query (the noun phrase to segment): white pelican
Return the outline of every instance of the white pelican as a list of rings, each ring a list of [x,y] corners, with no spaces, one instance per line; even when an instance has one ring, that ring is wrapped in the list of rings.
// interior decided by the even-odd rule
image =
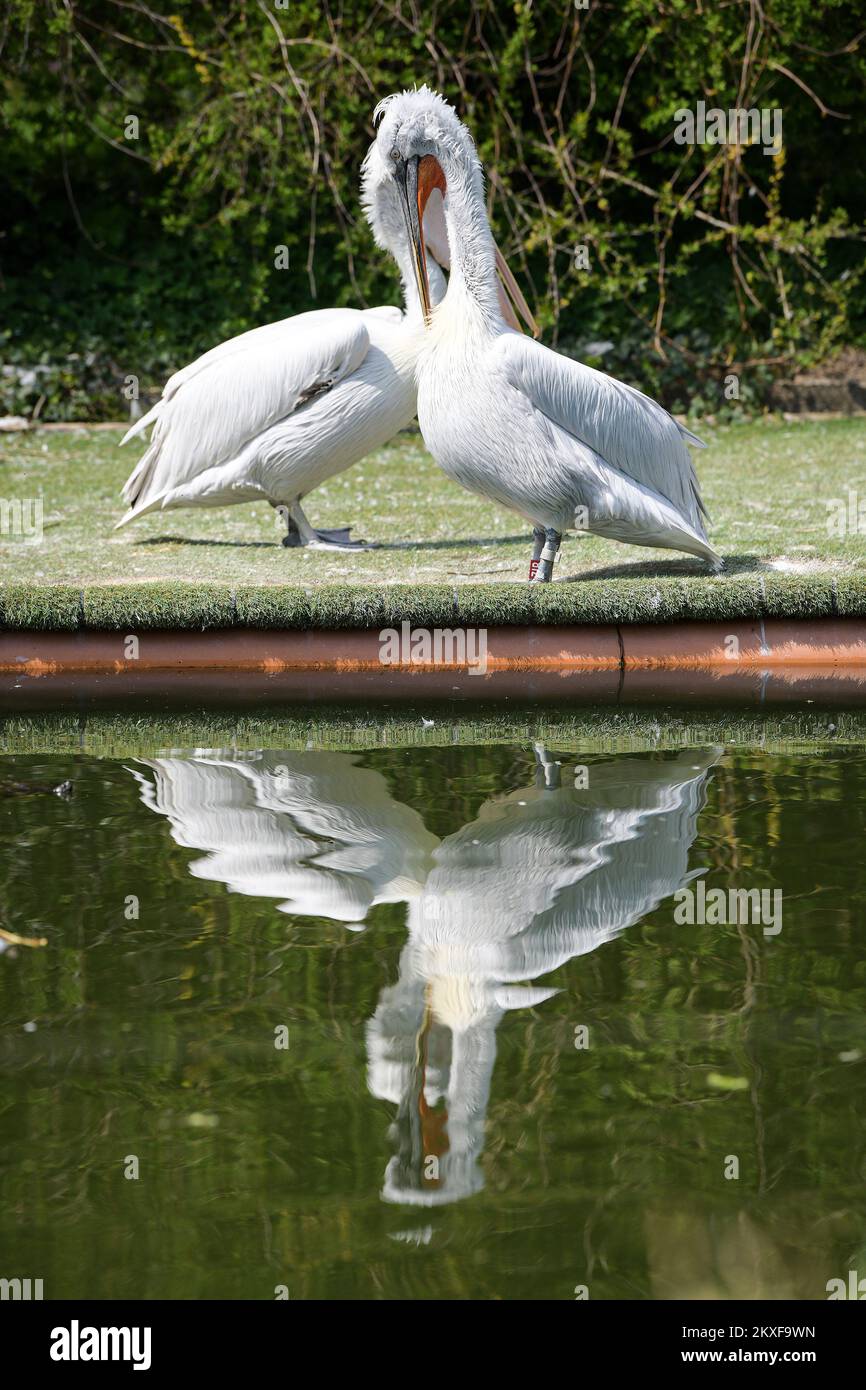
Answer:
[[[682,550],[721,568],[721,559],[709,545],[703,523],[704,509],[687,443],[703,446],[658,404],[632,387],[512,332],[500,312],[496,283],[494,246],[484,204],[483,176],[472,137],[443,97],[424,87],[390,97],[377,106],[379,152],[400,191],[422,306],[429,328],[418,362],[418,418],[425,443],[441,469],[464,486],[513,510],[533,524],[535,543],[530,579],[549,581],[563,530],[577,529],[629,543]],[[449,284],[443,300],[434,308],[420,229],[432,189],[442,191],[450,255]]]
[[[397,1151],[388,1163],[382,1195],[386,1201],[429,1207],[455,1202],[481,1189],[486,1116],[496,1056],[496,1032],[506,1012],[541,1005],[558,990],[539,981],[577,956],[591,953],[639,921],[688,879],[688,859],[711,771],[722,749],[687,749],[671,758],[623,757],[592,763],[586,785],[536,747],[536,784],[484,802],[473,821],[439,841],[416,810],[394,799],[381,773],[358,765],[356,755],[321,751],[270,751],[233,757],[214,753],[140,760],[134,772],[144,805],[167,818],[176,844],[205,852],[187,866],[195,878],[225,883],[230,891],[276,899],[281,912],[332,919],[356,931],[376,904],[406,902],[408,937],[395,983],[384,989],[366,1031],[369,1091],[397,1108],[393,1134]]]
[[[442,1206],[473,1194],[484,1186],[481,1162],[499,1026],[506,1012],[541,1005],[559,990],[539,981],[576,957],[591,953],[639,922],[688,879],[688,859],[711,770],[722,749],[688,749],[669,759],[621,758],[591,764],[587,786],[578,786],[574,768],[555,766],[538,748],[536,785],[484,802],[475,820],[440,842],[422,892],[408,902],[408,941],[401,956],[397,983],[385,989],[367,1030],[368,1086],[373,1094],[397,1107],[393,1136],[396,1151],[387,1166],[382,1195],[386,1201],[422,1207]]]
[[[225,883],[233,893],[277,898],[279,912],[329,918],[359,930],[373,904],[404,901],[421,890],[438,839],[427,831],[419,814],[391,797],[385,780],[377,771],[357,766],[355,755],[334,752],[264,751],[253,759],[217,755],[139,759],[139,767],[152,770],[154,780],[132,767],[144,805],[168,818],[173,839],[182,846],[205,851],[204,857],[191,861],[188,871],[196,878]]]
[[[362,170],[362,201],[377,242],[393,256],[401,272],[406,310],[385,306],[363,311],[346,308],[311,311],[248,331],[212,349],[169,379],[159,402],[126,433],[122,444],[152,426],[150,444],[122,490],[129,507],[118,527],[157,509],[218,506],[266,499],[287,519],[285,545],[324,548],[359,548],[349,540],[349,528],[316,532],[303,512],[300,502],[310,491],[380,447],[411,422],[416,412],[415,360],[423,334],[422,308],[398,192],[373,143]],[[440,198],[428,204],[423,222],[430,287],[425,292],[436,303],[445,292],[448,247]],[[503,274],[518,307],[534,330],[531,314],[503,261]],[[501,288],[503,314],[517,328],[513,310]]]

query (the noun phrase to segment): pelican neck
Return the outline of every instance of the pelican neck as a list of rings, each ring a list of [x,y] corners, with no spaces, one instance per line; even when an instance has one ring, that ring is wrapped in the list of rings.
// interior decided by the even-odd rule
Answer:
[[[467,180],[459,179],[449,180],[444,200],[444,210],[451,260],[448,288],[442,305],[447,308],[467,294],[492,332],[500,332],[506,325],[500,309],[494,242],[480,190]]]

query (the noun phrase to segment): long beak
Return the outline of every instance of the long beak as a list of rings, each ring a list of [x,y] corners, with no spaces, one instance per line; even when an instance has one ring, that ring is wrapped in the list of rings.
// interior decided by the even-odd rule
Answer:
[[[418,156],[407,160],[395,158],[395,177],[401,197],[402,208],[407,230],[413,268],[425,323],[429,325],[432,315],[432,309],[418,197]]]
[[[500,302],[507,322],[519,331],[523,331],[517,315],[520,315],[533,337],[537,339],[541,331],[540,326],[535,319],[522,292],[499,247],[494,242],[496,268],[501,284]]]
[[[413,268],[425,323],[429,326],[432,316],[432,307],[423,233],[424,208],[432,187],[438,187],[444,192],[444,178],[435,160],[426,156],[423,187],[419,187],[419,158],[415,156],[406,161],[394,153],[394,174],[400,194],[403,213],[406,225]],[[501,284],[500,303],[507,322],[519,331],[523,331],[517,313],[522,318],[533,337],[538,338],[541,331],[514,276],[498,246],[494,243],[496,268]],[[442,182],[436,182],[437,172]]]

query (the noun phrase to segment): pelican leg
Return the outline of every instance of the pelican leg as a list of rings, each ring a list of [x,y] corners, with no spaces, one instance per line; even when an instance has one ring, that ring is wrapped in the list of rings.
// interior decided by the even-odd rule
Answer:
[[[297,548],[303,545],[299,529],[288,508],[283,509],[287,527],[287,531],[282,540],[282,545],[287,548]]]
[[[561,767],[559,762],[551,758],[542,743],[537,742],[533,745],[536,760],[535,779],[535,784],[538,789],[557,790],[561,787]]]
[[[529,573],[529,580],[534,581],[545,542],[545,532],[544,528],[536,527],[533,531],[533,550]]]
[[[561,533],[556,532],[554,528],[546,528],[542,533],[545,540],[537,563],[534,556],[530,569],[530,583],[543,583],[550,582],[554,562],[561,543]],[[535,530],[534,534],[536,547],[539,532]]]
[[[298,500],[286,507],[287,523],[287,534],[283,539],[283,545],[287,547],[296,547],[300,546],[323,550],[360,550],[368,548],[363,542],[349,540],[350,527],[333,530],[317,530],[312,527]]]

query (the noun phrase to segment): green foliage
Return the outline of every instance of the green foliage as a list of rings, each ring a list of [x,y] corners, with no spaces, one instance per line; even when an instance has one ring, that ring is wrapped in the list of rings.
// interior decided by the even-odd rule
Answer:
[[[848,0],[773,0],[708,7],[697,0],[593,0],[588,11],[548,0],[505,6],[490,0],[419,6],[295,0],[284,10],[267,0],[178,1],[163,15],[136,0],[93,0],[84,7],[52,0],[9,0],[0,34],[4,232],[0,241],[0,353],[5,364],[44,367],[37,382],[6,372],[1,409],[99,419],[126,411],[120,388],[127,373],[154,387],[173,368],[232,332],[311,307],[392,299],[399,293],[395,271],[375,250],[357,203],[358,166],[372,135],[372,109],[382,94],[424,80],[442,89],[468,119],[489,174],[491,210],[498,237],[537,306],[547,340],[578,353],[597,338],[614,343],[602,363],[662,395],[672,407],[720,408],[727,371],[741,374],[741,409],[758,403],[770,375],[864,338],[864,191],[854,155],[866,138],[866,70],[857,5]],[[775,160],[755,146],[679,145],[672,140],[676,109],[709,106],[783,108],[784,148]],[[275,269],[274,247],[289,247],[290,269]],[[575,269],[576,247],[588,247],[589,270]]]

